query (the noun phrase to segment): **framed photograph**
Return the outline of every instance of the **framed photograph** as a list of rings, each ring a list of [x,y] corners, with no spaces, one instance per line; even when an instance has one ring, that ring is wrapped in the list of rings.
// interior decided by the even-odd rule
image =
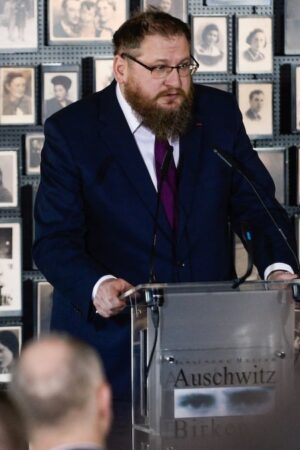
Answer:
[[[227,41],[228,29],[228,20],[227,16],[215,16],[192,16],[192,31],[193,55],[200,65],[196,73],[227,73],[228,69],[228,45]]]
[[[41,153],[44,143],[45,138],[43,132],[34,132],[30,133],[27,133],[25,137],[25,175],[36,175],[40,174]]]
[[[17,149],[0,149],[0,208],[14,208],[18,206],[18,165],[18,154]]]
[[[273,73],[273,26],[272,17],[260,16],[237,17],[236,24],[236,73],[251,73],[255,74],[268,73]]]
[[[6,1],[8,0],[0,2],[0,34],[1,38],[0,43],[0,53],[4,53],[37,51],[38,45],[37,6],[38,2],[35,0],[30,0]]]
[[[285,0],[284,3],[284,51],[286,55],[300,55],[300,2],[297,0]]]
[[[143,10],[146,11],[149,6],[153,6],[160,9],[161,10],[178,18],[185,22],[187,21],[187,0],[143,0]]]
[[[295,162],[296,160],[296,204],[299,205],[300,205],[300,147],[296,147],[295,149],[296,155]]]
[[[0,383],[6,383],[10,382],[11,378],[11,374],[14,363],[19,356],[21,350],[22,342],[22,326],[0,326]]]
[[[12,125],[35,124],[35,77],[34,68],[28,67],[10,66],[12,67],[0,67],[0,124],[7,125]]]
[[[42,66],[42,123],[53,114],[74,102],[78,100],[80,96],[79,89],[79,66],[64,65],[46,66]]]
[[[283,205],[286,204],[286,179],[285,148],[281,147],[276,148],[272,147],[270,148],[266,147],[264,148],[254,148],[257,152],[261,160],[269,172],[273,179],[276,188],[275,195],[279,203]]]
[[[251,139],[262,138],[270,138],[273,134],[273,85],[269,82],[258,82],[254,81],[252,82],[239,82],[237,85],[237,97],[240,109],[242,113],[245,127],[247,133]]]
[[[45,281],[40,281],[36,283],[36,333],[37,337],[41,336],[41,335],[49,333],[50,329],[50,323],[52,307],[53,287],[49,282]]]
[[[239,277],[243,276],[246,272],[248,264],[248,254],[241,240],[237,234],[234,234],[234,261],[236,273],[238,277]],[[247,279],[247,281],[254,280],[258,280],[260,279],[257,268],[254,265],[251,273]]]
[[[114,33],[127,18],[129,9],[128,0],[97,0],[93,1],[77,0],[48,0],[48,30],[49,44],[77,44],[97,43],[103,41],[110,42]]]
[[[292,64],[291,77],[291,108],[292,112],[291,114],[292,118],[291,123],[292,121],[292,132],[299,132],[300,130],[300,65],[294,64],[293,66]]]
[[[272,4],[272,0],[205,0],[205,4],[208,6],[241,6],[245,5],[256,6],[271,6]]]
[[[22,310],[21,287],[21,228],[20,221],[16,219],[1,219],[0,222],[0,317],[11,315],[20,315]]]
[[[101,90],[108,86],[112,81],[114,77],[113,68],[113,58],[95,58],[94,61],[94,91],[96,92]]]

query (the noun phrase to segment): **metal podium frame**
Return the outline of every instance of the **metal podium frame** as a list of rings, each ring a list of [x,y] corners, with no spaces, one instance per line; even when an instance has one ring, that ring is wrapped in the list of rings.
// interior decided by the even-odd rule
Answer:
[[[199,441],[205,450],[223,448],[232,448],[236,439],[247,449],[245,439],[264,422],[272,427],[280,421],[281,412],[290,406],[294,385],[294,352],[293,348],[295,319],[293,295],[299,284],[292,282],[255,282],[245,283],[233,291],[231,283],[152,284],[140,285],[127,293],[127,302],[132,306],[132,373],[134,449],[180,449],[185,448],[200,450]],[[212,430],[222,430],[222,448]]]

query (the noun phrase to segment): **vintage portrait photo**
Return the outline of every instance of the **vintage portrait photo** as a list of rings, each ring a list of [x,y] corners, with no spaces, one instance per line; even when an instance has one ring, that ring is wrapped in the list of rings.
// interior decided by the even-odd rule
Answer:
[[[111,41],[114,32],[128,18],[128,0],[119,1],[117,0],[48,0],[48,18],[49,28],[48,32],[50,44],[68,43],[81,44],[103,41]]]
[[[15,361],[19,356],[21,350],[22,340],[22,330],[21,326],[0,326],[0,383],[8,383],[11,379],[11,372]]]
[[[272,83],[266,82],[239,82],[237,88],[237,95],[239,106],[243,116],[243,119],[247,134],[253,139],[258,138],[264,138],[272,137],[273,133],[273,87]]]
[[[205,4],[208,6],[214,5],[217,6],[241,6],[245,5],[256,6],[271,6],[272,4],[272,0],[205,0]]]
[[[36,332],[38,337],[44,334],[49,333],[50,329],[50,321],[52,306],[53,286],[49,282],[45,281],[37,282],[36,291]]]
[[[0,208],[14,208],[18,206],[18,166],[17,149],[0,149]]]
[[[25,175],[32,175],[39,174],[40,172],[41,152],[43,147],[44,141],[44,132],[33,132],[31,133],[27,133],[25,139]]]
[[[238,17],[236,24],[236,73],[273,73],[273,47],[272,18],[263,16],[262,17],[252,16],[247,17]]]
[[[292,132],[299,132],[300,130],[300,65],[292,65],[291,72],[291,103],[292,109],[291,107],[292,114],[291,112],[292,118]]]
[[[204,73],[227,72],[228,62],[227,34],[228,22],[226,16],[192,16],[192,31],[193,51],[193,55],[199,64],[197,71],[197,73]]]
[[[286,185],[285,187],[286,180],[286,176],[285,172],[286,168],[285,159],[285,148],[281,147],[277,148],[264,147],[262,148],[255,148],[261,160],[265,166],[268,170],[272,177],[275,185],[275,194],[276,198],[280,204],[284,205],[286,202],[285,194],[286,192]]]
[[[48,117],[79,99],[79,67],[55,66],[42,66],[42,122],[44,122]]]
[[[27,67],[19,67],[0,67],[0,124],[10,125],[31,124],[35,124],[35,88],[34,69]]]
[[[160,10],[178,18],[186,22],[187,20],[187,0],[143,0],[143,10],[146,11],[148,7],[153,6],[160,9]]]
[[[113,59],[111,58],[96,58],[94,61],[94,91],[99,91],[108,86],[112,81],[114,77],[113,70]]]
[[[286,55],[300,55],[300,4],[299,0],[285,0],[284,3],[284,51]]]
[[[0,0],[0,53],[9,53],[18,51],[22,52],[31,51],[37,51],[38,43],[37,20],[37,0]]]
[[[19,220],[2,219],[0,221],[0,316],[15,315],[21,313],[21,229]]]

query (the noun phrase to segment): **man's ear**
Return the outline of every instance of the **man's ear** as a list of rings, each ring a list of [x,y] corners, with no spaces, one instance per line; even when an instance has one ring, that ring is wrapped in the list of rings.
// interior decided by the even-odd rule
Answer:
[[[101,383],[101,384],[98,389],[97,396],[98,411],[100,420],[106,434],[109,431],[112,420],[112,397],[111,390],[110,386],[106,383]]]
[[[113,67],[114,75],[116,80],[119,84],[123,84],[125,80],[126,82],[127,76],[128,64],[126,60],[126,58],[122,58],[119,54],[114,57]]]

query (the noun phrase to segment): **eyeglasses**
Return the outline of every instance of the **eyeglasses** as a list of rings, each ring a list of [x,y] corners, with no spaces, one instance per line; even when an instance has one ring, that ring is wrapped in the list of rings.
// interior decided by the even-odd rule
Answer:
[[[123,58],[127,58],[131,60],[140,65],[151,72],[152,77],[155,79],[162,79],[167,77],[171,73],[173,69],[176,69],[179,76],[182,77],[186,77],[195,73],[199,66],[199,64],[191,54],[191,58],[192,62],[184,63],[180,64],[176,66],[160,65],[150,67],[135,58],[127,53],[122,53],[120,56]]]

